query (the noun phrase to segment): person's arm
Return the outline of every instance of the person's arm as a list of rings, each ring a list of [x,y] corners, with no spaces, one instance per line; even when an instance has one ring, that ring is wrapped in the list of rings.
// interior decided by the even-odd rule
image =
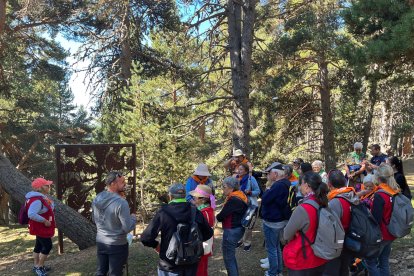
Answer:
[[[160,230],[160,217],[161,219],[160,212],[162,211],[158,211],[154,217],[141,235],[141,241],[143,245],[148,247],[157,248],[159,244],[159,243],[156,239]]]
[[[256,197],[258,197],[260,193],[260,189],[256,179],[252,176],[250,177],[251,179],[251,196]]]
[[[122,199],[118,199],[122,201],[121,202],[118,209],[118,217],[121,223],[123,232],[127,233],[131,231],[135,228],[136,222],[137,220],[135,215],[131,215],[129,207],[127,201]]]
[[[31,203],[29,208],[27,212],[28,214],[28,218],[37,222],[43,223],[46,221],[47,221],[44,217],[40,216],[39,213],[41,210],[43,205],[41,201],[42,200],[36,200]]]
[[[195,203],[194,202],[192,196],[190,194],[191,191],[195,189],[194,184],[193,186],[193,181],[192,177],[190,177],[187,179],[186,186],[186,198],[187,202]]]
[[[291,240],[297,232],[297,231],[301,230],[305,231],[307,226],[309,225],[309,218],[306,211],[302,206],[298,206],[293,212],[283,232],[283,239],[287,241]]]
[[[383,208],[385,204],[384,200],[380,194],[378,193],[377,192],[374,196],[373,203],[372,207],[371,212],[373,216],[379,225],[381,223],[383,214]]]
[[[226,217],[232,213],[237,211],[242,208],[242,201],[243,200],[232,197],[224,204],[223,208],[219,214],[217,216],[217,220],[221,222],[223,221],[225,217]],[[240,203],[238,202],[236,201],[240,201]]]

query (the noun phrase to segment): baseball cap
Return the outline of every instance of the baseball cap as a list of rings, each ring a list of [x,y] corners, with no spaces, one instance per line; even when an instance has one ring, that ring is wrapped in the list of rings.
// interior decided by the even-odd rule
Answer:
[[[49,185],[53,184],[53,181],[47,180],[43,178],[38,178],[34,179],[31,185],[33,189],[34,188],[37,189],[37,188],[41,188],[42,186]]]
[[[176,197],[185,197],[186,192],[185,191],[185,186],[183,184],[179,183],[175,183],[171,185],[168,190],[169,194],[170,194]]]
[[[265,169],[265,173],[266,171],[267,173],[271,171],[273,169],[281,170],[283,171],[284,169],[282,164],[278,162],[273,162],[270,166]]]

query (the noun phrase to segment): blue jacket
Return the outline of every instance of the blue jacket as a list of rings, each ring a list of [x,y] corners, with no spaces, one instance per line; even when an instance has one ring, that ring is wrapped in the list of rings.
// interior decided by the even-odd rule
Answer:
[[[194,191],[198,184],[192,177],[190,177],[187,179],[186,186],[186,200],[189,202],[192,198],[192,196],[188,193],[192,191]],[[208,185],[212,190],[214,195],[214,187],[211,179],[210,178],[206,181],[205,185]]]
[[[284,178],[277,181],[273,183],[271,187],[266,191],[264,193],[262,197],[262,203],[261,215],[264,220],[271,222],[278,222],[290,219],[291,211],[287,201],[289,192],[289,188],[291,184],[289,180]]]

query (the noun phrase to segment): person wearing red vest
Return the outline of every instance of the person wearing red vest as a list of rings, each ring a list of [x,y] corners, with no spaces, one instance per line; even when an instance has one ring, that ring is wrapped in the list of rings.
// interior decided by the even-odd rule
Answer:
[[[390,275],[389,264],[389,258],[391,251],[391,242],[397,238],[389,233],[387,226],[390,221],[392,210],[392,196],[400,192],[399,187],[394,178],[394,172],[391,166],[382,163],[377,169],[374,176],[374,183],[379,184],[374,196],[371,212],[373,216],[380,226],[383,238],[380,255],[376,258],[366,259],[367,268],[370,275],[374,276],[381,275]]]
[[[315,201],[322,207],[328,207],[328,197],[327,199],[328,188],[326,184],[322,182],[322,177],[318,174],[313,172],[309,172],[304,175],[300,186],[300,190],[304,198],[302,203],[295,209],[284,230],[283,235],[284,240],[289,241],[283,249],[283,259],[285,264],[288,269],[288,274],[291,276],[301,275],[312,276],[319,276],[323,273],[327,260],[315,256],[310,244],[302,242],[301,231],[312,241],[315,240],[318,223],[317,210],[306,202]]]
[[[328,174],[328,186],[330,190],[328,194],[329,206],[334,213],[340,218],[343,227],[346,233],[350,227],[351,219],[351,204],[358,205],[360,201],[353,187],[346,187],[346,180],[344,174],[338,170],[331,170]],[[325,267],[324,276],[330,275],[334,276],[338,275],[345,276],[349,276],[349,265],[352,261],[353,255],[351,251],[344,247],[339,257],[329,261]]]
[[[26,194],[26,208],[29,220],[29,234],[36,236],[35,246],[33,252],[34,263],[33,272],[40,276],[46,276],[48,272],[45,272],[51,268],[45,267],[44,264],[52,248],[52,238],[55,232],[54,204],[52,200],[47,196],[50,192],[50,186],[54,182],[41,178],[37,178],[31,183],[33,191]]]
[[[215,198],[212,192],[212,189],[206,185],[198,185],[195,190],[191,191],[190,194],[192,195],[198,210],[200,210],[203,215],[212,229],[214,230],[215,220],[215,215],[214,210],[216,206],[215,202]],[[208,276],[208,259],[212,254],[212,250],[214,237],[211,237],[210,239],[203,243],[204,254],[201,258],[198,267],[196,275],[199,276]]]

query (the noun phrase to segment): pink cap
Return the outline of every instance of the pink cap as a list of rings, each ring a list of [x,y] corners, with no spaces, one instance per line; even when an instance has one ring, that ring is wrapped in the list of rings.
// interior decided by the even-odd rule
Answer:
[[[33,180],[32,184],[32,188],[39,188],[46,185],[49,185],[53,184],[53,181],[47,180],[43,178],[37,178]]]

